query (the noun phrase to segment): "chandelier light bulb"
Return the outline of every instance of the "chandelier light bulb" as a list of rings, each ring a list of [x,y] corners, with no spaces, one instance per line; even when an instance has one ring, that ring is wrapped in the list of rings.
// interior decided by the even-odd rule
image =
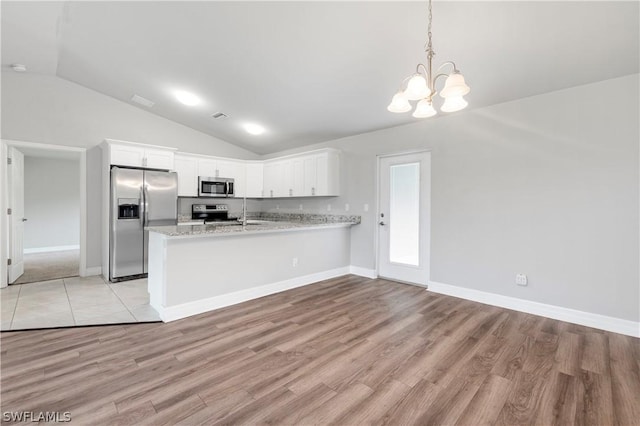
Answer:
[[[460,73],[455,71],[447,77],[445,82],[445,86],[440,93],[440,97],[447,98],[453,96],[464,96],[470,92],[470,87],[466,84],[463,75]]]
[[[444,103],[440,109],[444,112],[454,112],[459,111],[465,108],[469,103],[461,96],[450,96],[446,98]]]
[[[404,92],[400,91],[394,95],[390,104],[388,105],[387,110],[394,113],[402,113],[407,112],[411,110],[411,106]]]
[[[415,110],[412,116],[416,118],[426,118],[431,117],[437,114],[437,111],[434,109],[431,101],[427,99],[422,99],[417,105]]]
[[[420,74],[415,74],[409,79],[405,93],[407,98],[410,100],[417,100],[422,99],[429,96],[431,93],[428,87],[426,79]]]

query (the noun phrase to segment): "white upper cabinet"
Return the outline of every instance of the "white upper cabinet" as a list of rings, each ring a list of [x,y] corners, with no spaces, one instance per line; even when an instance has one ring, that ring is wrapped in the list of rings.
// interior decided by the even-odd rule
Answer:
[[[196,175],[204,177],[219,177],[218,174],[217,163],[217,159],[209,158],[199,158],[197,164],[197,169],[198,171]]]
[[[255,162],[245,162],[245,195],[249,198],[260,198],[264,197],[264,163],[257,161]]]
[[[339,151],[334,149],[325,149],[294,156],[264,161],[264,197],[300,197],[323,196],[336,196],[340,195],[339,186],[339,169],[340,165],[339,156]]]
[[[310,185],[311,195],[316,196],[336,196],[340,195],[340,163],[339,152],[336,150],[327,150],[327,151],[312,155],[313,160],[310,163],[309,179]],[[314,165],[315,167],[315,186],[313,184]]]
[[[284,176],[284,162],[270,161],[264,164],[264,198],[277,197],[282,197],[285,192],[284,185],[285,187]]]
[[[174,160],[174,169],[178,175],[178,196],[189,197],[198,197],[198,161],[197,157],[176,153]]]
[[[262,198],[310,197],[317,196],[336,196],[340,195],[339,186],[340,151],[333,149],[323,149],[296,155],[264,161],[246,161],[179,153],[175,155],[175,169],[178,174],[179,184],[179,196],[192,197],[197,196],[197,181],[199,176],[226,178],[233,178],[235,185],[235,197]]]
[[[115,165],[155,169],[170,170],[174,169],[174,149],[170,148],[155,147],[141,144],[128,143],[119,141],[112,142],[108,140],[110,159],[110,164]]]

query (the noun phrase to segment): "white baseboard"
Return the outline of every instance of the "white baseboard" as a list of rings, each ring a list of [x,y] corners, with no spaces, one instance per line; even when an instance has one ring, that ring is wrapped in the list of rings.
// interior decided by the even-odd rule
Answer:
[[[102,273],[102,269],[101,265],[96,267],[91,267],[85,268],[85,270],[84,271],[80,271],[80,276],[83,277],[101,275]]]
[[[640,322],[636,322],[567,308],[487,292],[430,281],[427,289],[436,293],[448,295],[482,303],[559,320],[595,328],[622,334],[635,337],[640,337]]]
[[[24,254],[38,253],[51,252],[71,250],[79,250],[80,246],[78,245],[68,245],[64,246],[58,246],[42,247],[25,249],[23,250]]]
[[[376,269],[371,269],[359,267],[357,266],[351,265],[349,268],[350,273],[354,275],[360,276],[373,279],[377,278],[377,274],[375,270]]]
[[[214,310],[258,298],[314,283],[320,281],[345,275],[350,273],[350,267],[344,267],[335,269],[298,277],[257,287],[205,299],[167,307],[151,303],[151,306],[159,313],[160,317],[164,322],[168,322]]]

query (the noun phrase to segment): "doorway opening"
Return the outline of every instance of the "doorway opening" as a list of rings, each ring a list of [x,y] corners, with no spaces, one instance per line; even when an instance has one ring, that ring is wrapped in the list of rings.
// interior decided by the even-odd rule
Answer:
[[[80,151],[63,151],[29,147],[9,147],[9,156],[12,162],[8,175],[10,205],[12,209],[10,220],[11,245],[15,245],[11,250],[11,265],[9,265],[9,284],[22,284],[45,281],[76,276],[80,275]]]
[[[426,286],[429,281],[430,269],[429,265],[430,253],[430,189],[431,159],[430,152],[418,152],[378,157],[378,231],[377,237],[378,245],[378,275],[393,280]]]

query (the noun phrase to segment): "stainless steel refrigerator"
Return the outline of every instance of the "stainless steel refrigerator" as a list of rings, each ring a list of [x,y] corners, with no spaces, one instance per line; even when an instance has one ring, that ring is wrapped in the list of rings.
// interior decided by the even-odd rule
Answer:
[[[158,171],[112,167],[111,172],[110,248],[110,268],[109,277],[111,281],[117,281],[142,275],[148,273],[148,232],[143,228],[150,226],[175,225],[177,221],[177,174],[173,172]]]

